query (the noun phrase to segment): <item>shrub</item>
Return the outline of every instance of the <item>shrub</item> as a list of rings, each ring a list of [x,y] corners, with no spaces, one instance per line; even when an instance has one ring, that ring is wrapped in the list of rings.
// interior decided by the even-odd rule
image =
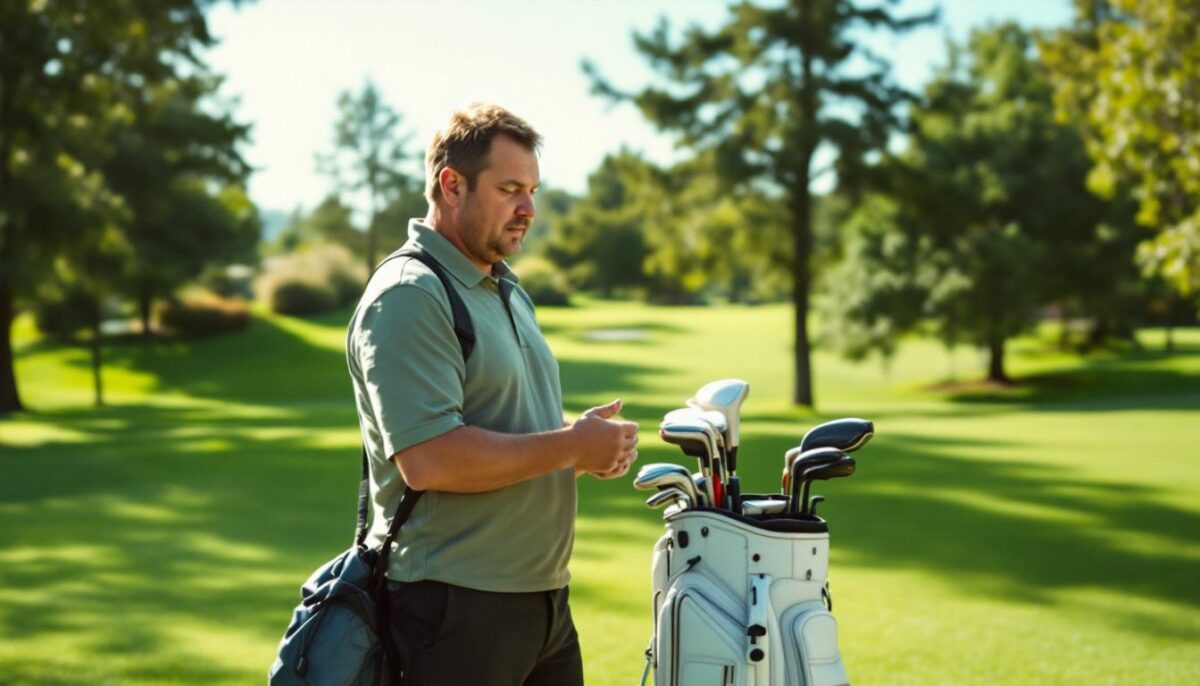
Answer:
[[[94,296],[79,288],[67,288],[65,289],[47,289],[38,300],[33,303],[32,310],[37,327],[44,335],[61,340],[70,340],[81,330],[90,326],[95,318],[98,305]]]
[[[570,302],[571,288],[564,274],[551,261],[538,256],[531,256],[521,260],[514,270],[519,277],[521,286],[538,306],[568,306]]]
[[[160,306],[158,313],[159,324],[179,335],[188,338],[198,338],[238,331],[245,329],[251,321],[250,312],[245,301],[238,298],[226,298],[207,290],[193,289],[184,292]]]
[[[352,303],[359,297],[366,280],[366,271],[343,246],[332,244],[320,244],[299,253],[270,260],[257,285],[258,296],[276,313],[299,316],[324,312]]]
[[[338,305],[337,291],[329,284],[316,283],[303,278],[292,278],[279,280],[270,291],[269,304],[273,312],[286,315],[301,316],[335,310]]]

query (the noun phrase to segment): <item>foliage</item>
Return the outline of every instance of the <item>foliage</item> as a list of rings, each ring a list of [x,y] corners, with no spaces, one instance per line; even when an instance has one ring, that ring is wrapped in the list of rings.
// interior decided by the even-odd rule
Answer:
[[[145,109],[170,83],[203,83],[210,78],[198,50],[213,44],[203,13],[212,0],[166,0],[156,3],[122,0],[97,3],[81,0],[47,2],[0,2],[0,169],[0,413],[22,409],[11,362],[11,328],[16,300],[36,298],[36,288],[46,282],[55,263],[67,258],[70,271],[84,275],[86,256],[74,247],[95,244],[84,232],[128,231],[142,206],[118,190],[120,174],[108,166],[126,141],[121,136],[146,125]],[[168,136],[174,154],[186,158],[191,149],[181,136]],[[133,251],[126,259],[134,260],[139,237],[126,236],[126,242]],[[198,156],[205,156],[204,141],[194,139]],[[72,216],[81,212],[91,216],[84,222]],[[208,162],[219,163],[219,153]]]
[[[575,203],[549,238],[545,251],[548,258],[567,271],[570,281],[583,289],[594,290],[606,297],[643,288],[648,281],[643,275],[643,263],[648,252],[646,225],[654,223],[644,198],[658,195],[661,188],[655,168],[636,154],[623,150],[616,154],[606,155],[597,169],[589,176],[587,193]]]
[[[904,31],[936,19],[936,13],[899,19],[885,6],[862,7],[848,0],[791,0],[767,7],[746,2],[731,6],[728,21],[711,32],[691,25],[677,42],[665,20],[649,35],[634,35],[635,46],[655,71],[661,81],[638,92],[622,92],[603,79],[589,61],[582,65],[597,93],[619,100],[631,100],[657,127],[678,133],[680,146],[710,153],[728,188],[743,187],[764,191],[786,208],[791,247],[792,299],[795,310],[795,403],[813,405],[807,323],[813,250],[811,181],[826,171],[837,172],[839,185],[851,189],[860,183],[869,153],[884,148],[898,120],[893,108],[908,95],[892,83],[888,63],[860,42],[861,30]],[[830,150],[836,162],[827,170],[813,170],[813,159],[822,147]]]
[[[330,153],[318,156],[318,167],[332,178],[339,192],[366,194],[369,209],[364,257],[369,269],[377,264],[377,252],[380,241],[379,228],[379,215],[387,207],[403,197],[411,205],[415,196],[420,196],[421,183],[406,173],[403,166],[414,157],[406,150],[411,135],[401,135],[399,131],[403,117],[388,105],[372,82],[367,81],[358,95],[345,91],[338,98],[338,119],[335,124],[334,147]]]
[[[328,311],[355,301],[360,295],[367,278],[366,271],[343,246],[333,244],[320,244],[295,254],[277,258],[268,263],[256,286],[257,298],[266,302],[274,312],[293,315],[305,315]]]
[[[565,275],[548,259],[536,255],[522,258],[515,268],[521,288],[528,294],[537,306],[570,306],[571,287]]]
[[[249,308],[245,302],[239,298],[223,297],[213,292],[200,289],[186,289],[176,297],[168,300],[158,310],[158,320],[162,326],[185,338],[199,338],[240,331],[248,327],[251,320]]]
[[[1051,35],[1043,46],[1054,76],[1059,116],[1080,125],[1095,165],[1088,179],[1090,188],[1110,198],[1128,189],[1138,201],[1137,221],[1154,232],[1139,248],[1138,259],[1147,274],[1162,275],[1182,296],[1193,297],[1200,292],[1200,167],[1194,161],[1200,158],[1200,3],[1195,0],[1077,0],[1076,25]]]
[[[928,240],[904,230],[913,223],[911,218],[901,218],[901,208],[893,199],[880,195],[868,195],[844,225],[844,257],[824,278],[822,309],[826,314],[822,321],[821,339],[850,359],[859,360],[876,351],[887,361],[893,356],[901,336],[915,328],[923,315],[932,290],[939,289],[936,301],[948,301],[964,287],[962,276],[938,269],[933,262],[935,256]]]
[[[1031,51],[1031,36],[1013,23],[973,32],[965,48],[951,46],[950,61],[927,85],[923,102],[912,110],[913,130],[907,150],[889,163],[891,191],[905,210],[897,227],[907,233],[899,259],[880,262],[886,251],[856,255],[868,261],[856,268],[890,272],[893,279],[914,279],[909,285],[923,284],[926,293],[922,315],[933,323],[943,341],[971,340],[989,351],[989,380],[1002,381],[1007,378],[1003,362],[1005,341],[1031,324],[1038,307],[1082,286],[1060,277],[1103,266],[1083,261],[1092,255],[1082,247],[1092,245],[1106,208],[1083,187],[1088,161],[1074,130],[1054,123],[1049,85]],[[910,308],[904,306],[895,322],[913,323]],[[921,275],[917,267],[936,269],[936,278]],[[875,242],[892,240],[882,234]]]

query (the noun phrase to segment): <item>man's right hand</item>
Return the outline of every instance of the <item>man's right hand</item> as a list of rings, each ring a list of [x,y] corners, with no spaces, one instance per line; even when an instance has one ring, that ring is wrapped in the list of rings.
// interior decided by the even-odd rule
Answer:
[[[621,410],[621,401],[617,399],[606,405],[588,409],[570,428],[574,441],[575,466],[577,471],[603,475],[607,478],[624,474],[637,456],[638,426],[635,422],[611,419]]]

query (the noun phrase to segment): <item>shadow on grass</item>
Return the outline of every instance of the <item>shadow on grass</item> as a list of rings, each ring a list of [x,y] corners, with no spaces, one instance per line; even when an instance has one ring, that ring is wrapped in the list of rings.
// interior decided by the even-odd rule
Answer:
[[[994,448],[1017,444],[936,436],[892,434],[879,437],[862,451],[858,479],[822,483],[814,491],[830,496],[821,513],[830,521],[834,547],[858,566],[925,570],[969,590],[1005,597],[1015,602],[1054,603],[1054,593],[1064,589],[1103,588],[1200,608],[1200,588],[1194,583],[1200,514],[1160,503],[1161,490],[1115,482],[1108,483],[1076,480],[1068,469],[1039,463],[978,461],[956,457],[982,446]],[[743,489],[778,483],[781,459],[772,467],[743,459]],[[751,452],[780,455],[790,441],[762,436],[745,447]],[[1146,624],[1137,629],[1154,633],[1162,628]]]
[[[206,657],[240,641],[271,646],[284,628],[299,585],[312,569],[350,544],[358,472],[357,426],[344,359],[339,352],[307,343],[270,321],[257,320],[248,334],[193,343],[121,344],[109,353],[110,361],[157,375],[160,387],[202,399],[179,407],[145,405],[41,413],[34,418],[83,434],[80,441],[49,441],[33,447],[4,446],[0,466],[0,634],[5,641],[55,641],[66,635],[82,643],[57,661],[5,660],[5,676],[20,681],[69,684],[159,678],[204,684],[245,676]],[[971,450],[1022,446],[1023,437],[997,440],[883,434],[866,448],[858,479],[821,485],[839,563],[923,571],[964,589],[1023,603],[1055,603],[1057,590],[1102,588],[1195,608],[1200,604],[1193,554],[1200,518],[1192,512],[1162,505],[1155,489],[1074,479],[1067,469],[1035,463],[996,463],[958,458]],[[946,408],[945,415],[1027,410],[1051,411],[1081,397],[1103,409],[1180,407],[1172,399],[1195,397],[1194,375],[1099,364],[1081,391],[1013,403],[963,402]],[[603,524],[588,533],[588,547],[644,546],[648,561],[658,517],[626,478],[607,481],[580,479],[580,516]],[[751,418],[799,426],[759,431],[746,441],[740,470],[747,493],[775,490],[784,451],[797,443],[805,427],[827,418],[799,412]],[[566,359],[560,363],[568,404],[576,412],[598,393],[635,397],[647,388],[642,379],[661,372],[648,366]],[[630,615],[646,614],[645,598],[609,598],[598,586],[579,585],[578,598]],[[1131,614],[1109,618],[1142,631],[1176,637],[1187,630]],[[667,461],[694,467],[674,447],[642,445],[640,463]],[[649,429],[672,407],[630,403],[629,415]],[[923,410],[881,408],[867,417],[918,417]],[[208,652],[179,636],[209,636]],[[629,526],[648,531],[645,541],[630,541]],[[1146,395],[1131,403],[1127,391]]]

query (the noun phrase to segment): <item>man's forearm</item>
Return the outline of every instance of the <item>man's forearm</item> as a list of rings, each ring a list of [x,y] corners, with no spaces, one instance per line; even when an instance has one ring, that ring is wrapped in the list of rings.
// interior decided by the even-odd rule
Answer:
[[[498,433],[470,426],[464,426],[394,454],[393,459],[407,484],[414,489],[464,493],[471,493],[495,490],[566,468],[574,466],[572,441],[566,428],[542,433],[517,435]]]

